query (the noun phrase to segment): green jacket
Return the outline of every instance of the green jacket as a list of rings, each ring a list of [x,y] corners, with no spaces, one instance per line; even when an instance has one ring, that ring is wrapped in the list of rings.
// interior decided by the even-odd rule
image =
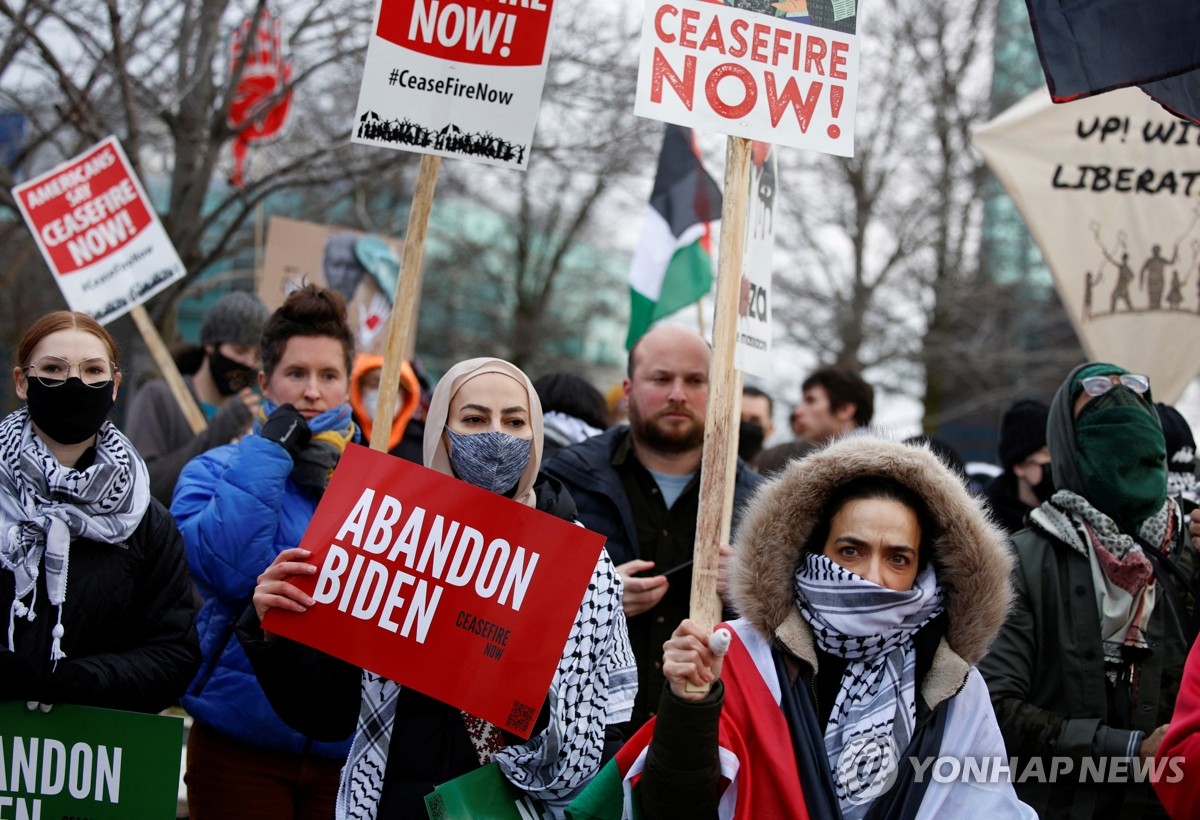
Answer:
[[[1040,757],[1049,776],[1057,756],[1058,779],[1052,784],[1039,777],[1015,783],[1018,795],[1044,818],[1143,817],[1166,816],[1147,782],[1135,783],[1132,766],[1109,771],[1107,779],[1126,782],[1096,783],[1095,768],[1083,773],[1083,758],[1107,758],[1106,766],[1128,754],[1144,736],[1170,721],[1188,650],[1184,624],[1161,584],[1147,631],[1151,654],[1135,666],[1132,690],[1132,715],[1120,717],[1112,707],[1105,675],[1096,592],[1088,559],[1070,546],[1034,526],[1012,536],[1018,560],[1013,576],[1014,606],[990,651],[978,667],[986,679],[1009,754],[1019,760],[1012,774],[1015,782],[1031,758]],[[1200,571],[1200,556],[1190,542],[1185,525],[1168,555],[1193,585]],[[1193,602],[1185,589],[1179,589],[1182,606],[1190,610]],[[1062,775],[1068,758],[1072,769]]]

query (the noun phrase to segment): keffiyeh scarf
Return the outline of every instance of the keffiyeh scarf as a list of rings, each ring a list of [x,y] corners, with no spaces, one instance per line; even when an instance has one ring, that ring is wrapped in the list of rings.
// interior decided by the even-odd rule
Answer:
[[[352,410],[348,402],[326,411],[307,422],[313,436],[295,458],[290,477],[300,486],[318,496],[322,495],[345,448],[355,437],[357,429],[352,420]],[[255,432],[258,433],[268,417],[279,406],[269,400],[264,400],[255,423]]]
[[[120,543],[130,536],[142,520],[150,501],[148,472],[129,440],[108,421],[101,426],[95,444],[94,464],[81,471],[61,465],[33,431],[27,408],[22,408],[0,421],[0,565],[15,576],[15,592],[9,615],[7,648],[13,652],[16,619],[34,620],[38,577],[44,571],[48,601],[57,608],[57,622],[52,631],[51,661],[64,659],[62,611],[67,592],[70,543],[80,537],[107,544]]]
[[[637,683],[636,669],[621,603],[621,590],[615,568],[604,552],[571,629],[548,694],[549,724],[542,732],[516,744],[500,747],[493,757],[509,782],[545,803],[564,805],[598,771],[606,726],[630,720]],[[335,815],[338,820],[374,820],[382,792],[401,685],[364,669],[359,722],[341,778]]]
[[[1149,648],[1146,629],[1158,598],[1152,563],[1134,537],[1122,532],[1113,520],[1090,504],[1085,498],[1069,490],[1060,490],[1030,514],[1032,522],[1088,559],[1096,593],[1107,676],[1114,683],[1128,662],[1127,650],[1145,650]],[[1169,501],[1142,523],[1138,535],[1150,543],[1165,548],[1183,525],[1178,519],[1177,506]]]
[[[912,738],[916,715],[916,655],[913,636],[942,611],[943,595],[931,564],[920,573],[912,590],[891,590],[864,579],[822,555],[809,553],[796,571],[795,584],[799,612],[812,629],[815,643],[822,651],[848,660],[825,732],[825,745],[843,818],[854,820],[865,815],[872,799],[887,790],[893,782],[900,757]]]

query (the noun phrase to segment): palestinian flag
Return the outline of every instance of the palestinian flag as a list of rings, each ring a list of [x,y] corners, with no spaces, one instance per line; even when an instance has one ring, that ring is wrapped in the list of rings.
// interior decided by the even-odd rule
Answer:
[[[632,262],[630,278],[631,315],[626,347],[631,348],[653,323],[698,300],[710,290],[713,282],[709,222],[720,218],[722,204],[721,192],[716,182],[704,169],[693,141],[691,129],[668,124],[660,154],[658,168],[642,234]]]
[[[741,619],[720,625],[730,629],[733,638],[721,673],[726,689],[720,718],[718,754],[723,785],[718,811],[719,820],[804,820],[831,815],[827,811],[810,814],[787,721],[780,707],[778,676],[769,643]],[[565,810],[567,820],[639,820],[641,806],[634,792],[638,788],[653,735],[656,718],[652,718],[636,732]],[[685,805],[680,807],[680,816],[689,816]]]

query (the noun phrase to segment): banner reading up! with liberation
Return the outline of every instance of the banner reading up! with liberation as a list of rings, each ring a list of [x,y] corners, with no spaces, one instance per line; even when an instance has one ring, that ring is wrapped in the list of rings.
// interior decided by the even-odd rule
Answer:
[[[1017,205],[1052,271],[1060,298],[1089,357],[1150,376],[1156,400],[1173,403],[1200,369],[1200,360],[1192,352],[1200,348],[1200,154],[1195,126],[1170,114],[1137,89],[1122,89],[1055,106],[1044,87],[975,132],[974,142]]]
[[[369,44],[352,138],[355,142],[469,160],[504,167],[524,169],[527,165],[546,72],[553,0],[380,0]]]
[[[318,603],[301,614],[272,609],[264,619],[264,628],[368,669],[527,738],[546,695],[605,538],[563,520],[407,461],[351,444],[342,457],[300,545],[313,553],[309,560],[320,569],[313,575],[293,580]]]
[[[856,32],[858,0],[646,0],[635,110],[637,115],[700,129],[842,156],[852,156],[860,45]]]

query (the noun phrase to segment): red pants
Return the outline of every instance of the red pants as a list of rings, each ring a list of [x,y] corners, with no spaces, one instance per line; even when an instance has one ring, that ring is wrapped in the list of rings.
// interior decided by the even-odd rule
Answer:
[[[194,820],[329,820],[334,814],[340,771],[345,761],[277,752],[245,744],[195,721],[189,731],[185,780],[187,786],[189,819]]]

